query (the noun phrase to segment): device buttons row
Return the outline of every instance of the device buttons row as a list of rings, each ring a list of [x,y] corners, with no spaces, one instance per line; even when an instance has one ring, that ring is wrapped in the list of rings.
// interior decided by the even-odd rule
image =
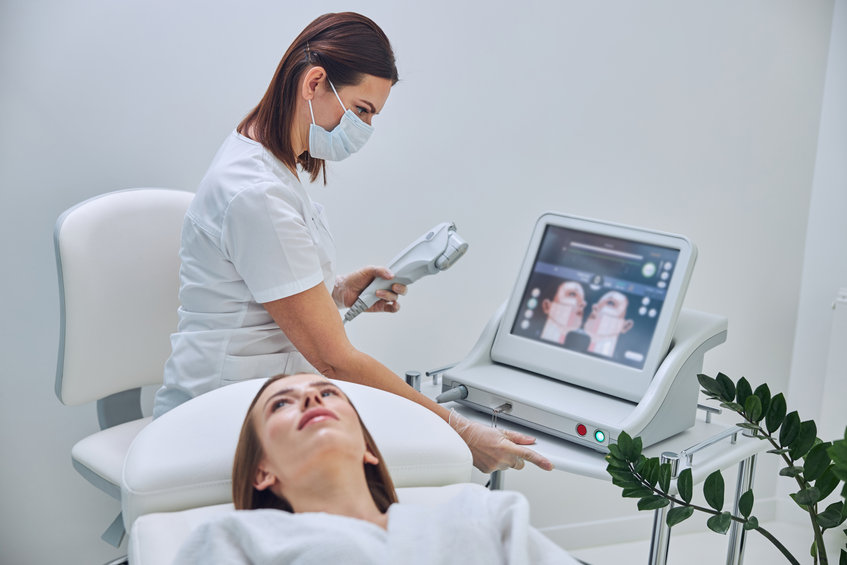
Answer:
[[[606,439],[606,433],[599,429],[594,429],[594,439],[599,443],[604,443]],[[576,427],[576,431],[579,436],[584,436],[588,433],[588,429],[585,425],[580,423]]]

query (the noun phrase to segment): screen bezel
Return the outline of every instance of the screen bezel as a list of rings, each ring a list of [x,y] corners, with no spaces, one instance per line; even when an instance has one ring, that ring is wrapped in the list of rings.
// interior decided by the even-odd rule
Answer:
[[[685,236],[581,217],[549,212],[542,215],[536,223],[519,273],[498,328],[491,351],[493,361],[537,373],[552,378],[635,402],[639,402],[671,344],[673,333],[697,254],[695,245]],[[662,309],[658,316],[651,344],[647,351],[643,367],[639,369],[517,335],[511,333],[545,233],[548,226],[557,226],[571,230],[673,249],[679,253]]]

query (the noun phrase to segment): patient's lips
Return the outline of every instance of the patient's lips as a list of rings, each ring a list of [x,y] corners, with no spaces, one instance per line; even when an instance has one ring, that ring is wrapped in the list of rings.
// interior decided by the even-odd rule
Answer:
[[[312,422],[317,422],[329,419],[339,420],[336,414],[330,410],[320,407],[316,407],[306,411],[301,418],[298,424],[298,430],[303,429],[308,424]]]

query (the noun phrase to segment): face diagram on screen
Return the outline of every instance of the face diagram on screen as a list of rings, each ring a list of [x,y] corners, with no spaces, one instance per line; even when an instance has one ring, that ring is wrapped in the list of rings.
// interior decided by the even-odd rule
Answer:
[[[512,329],[512,334],[641,369],[650,346],[678,256],[677,250],[552,226],[547,226]]]

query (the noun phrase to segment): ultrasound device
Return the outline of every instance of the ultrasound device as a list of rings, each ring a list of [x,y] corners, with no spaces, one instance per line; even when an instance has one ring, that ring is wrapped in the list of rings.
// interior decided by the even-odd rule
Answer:
[[[538,219],[511,295],[490,321],[466,359],[443,374],[441,401],[455,400],[467,406],[605,452],[622,431],[641,437],[645,447],[693,426],[699,388],[696,376],[702,369],[704,353],[726,340],[727,320],[722,317],[681,308],[697,254],[695,245],[684,236],[549,212]]]

